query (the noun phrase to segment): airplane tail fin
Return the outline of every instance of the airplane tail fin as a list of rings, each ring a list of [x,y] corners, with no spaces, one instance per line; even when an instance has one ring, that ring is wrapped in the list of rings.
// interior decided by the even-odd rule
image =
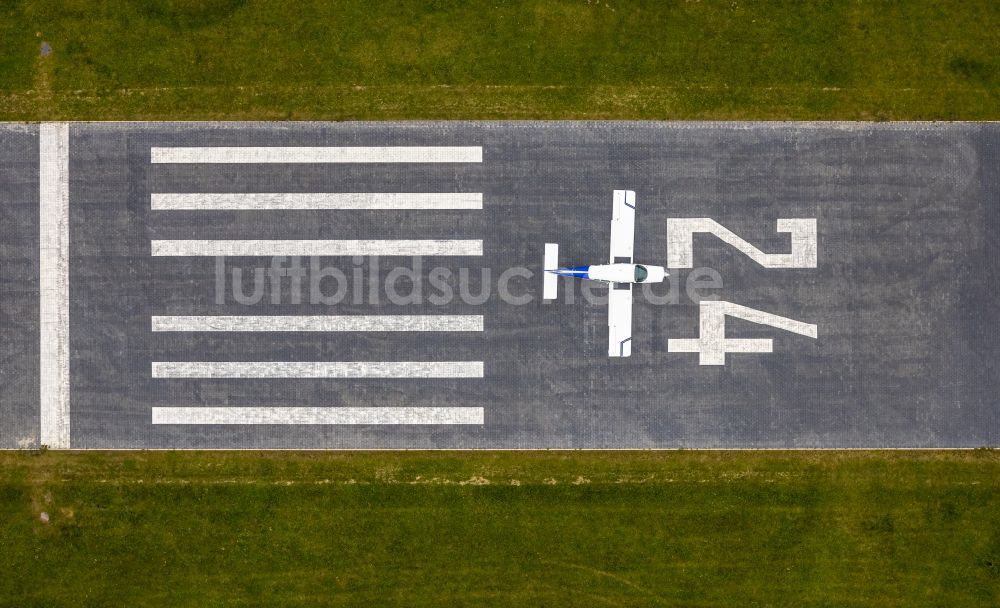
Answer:
[[[558,244],[554,243],[545,243],[544,252],[543,268],[544,272],[543,281],[543,300],[551,300],[557,298],[557,290],[558,284],[557,277],[553,270],[558,266]]]

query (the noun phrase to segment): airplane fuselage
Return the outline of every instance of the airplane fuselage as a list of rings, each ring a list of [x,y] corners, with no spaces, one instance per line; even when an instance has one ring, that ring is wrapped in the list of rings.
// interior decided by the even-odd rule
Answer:
[[[554,269],[547,271],[563,276],[568,276],[576,278],[601,281],[609,283],[645,283],[662,282],[665,278],[667,273],[663,267],[637,264],[619,263],[617,264],[593,265]]]

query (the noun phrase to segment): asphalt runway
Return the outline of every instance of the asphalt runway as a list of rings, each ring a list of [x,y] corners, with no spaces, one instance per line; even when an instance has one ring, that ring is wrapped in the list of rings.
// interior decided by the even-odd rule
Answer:
[[[1000,445],[1000,159],[1000,125],[993,123],[706,123],[546,122],[348,123],[75,123],[64,129],[36,125],[0,124],[0,447],[7,448],[386,448],[799,448],[972,447]],[[606,290],[561,277],[556,301],[541,300],[543,245],[558,242],[560,266],[607,263],[613,189],[636,191],[635,261],[666,266],[670,218],[709,218],[767,254],[788,254],[790,235],[775,230],[779,219],[815,219],[816,267],[767,268],[713,235],[698,233],[692,239],[693,268],[673,268],[667,283],[634,293],[632,357],[608,358]],[[714,331],[698,317],[704,301],[726,302],[818,327],[815,338],[729,316],[724,323],[727,340],[773,339],[773,352],[726,352],[724,365],[706,365],[696,352],[676,352],[669,340],[694,339]]]

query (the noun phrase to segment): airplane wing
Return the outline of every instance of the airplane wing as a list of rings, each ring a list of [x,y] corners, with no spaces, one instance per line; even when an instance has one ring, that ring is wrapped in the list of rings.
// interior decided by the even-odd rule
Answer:
[[[635,218],[635,192],[626,190],[615,190],[613,196],[613,215],[610,234],[610,263],[633,263],[633,253]]]
[[[608,316],[609,334],[609,341],[608,356],[613,357],[629,357],[631,353],[632,323],[632,293],[631,284],[620,288],[615,284],[609,284]]]

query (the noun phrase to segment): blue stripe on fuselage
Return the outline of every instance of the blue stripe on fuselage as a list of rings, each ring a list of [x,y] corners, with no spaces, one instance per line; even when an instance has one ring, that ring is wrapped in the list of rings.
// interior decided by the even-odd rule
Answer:
[[[586,279],[589,278],[589,271],[590,265],[586,266],[582,266],[567,268],[561,268],[547,271],[560,275]]]

